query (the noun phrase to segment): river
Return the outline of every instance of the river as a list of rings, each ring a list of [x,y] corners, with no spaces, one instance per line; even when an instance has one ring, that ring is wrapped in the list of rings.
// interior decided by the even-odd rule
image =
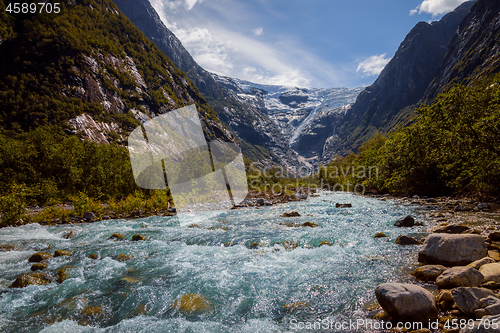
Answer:
[[[36,224],[0,229],[0,245],[16,244],[16,251],[0,252],[0,332],[257,332],[297,332],[298,324],[328,319],[331,323],[366,318],[366,304],[375,301],[374,289],[378,284],[390,281],[404,281],[416,261],[415,246],[400,246],[393,243],[400,234],[418,236],[424,227],[401,229],[393,226],[394,221],[409,214],[419,218],[418,207],[344,193],[324,192],[305,201],[263,207],[231,210],[217,216],[212,213],[198,215],[189,220],[172,217],[151,217],[133,220],[112,220],[76,225],[40,226]],[[32,285],[21,289],[7,288],[20,274],[29,272],[31,265],[27,260],[34,252],[42,250],[52,253],[59,248],[72,251],[71,257],[58,257],[50,260],[46,272],[54,272],[66,266],[70,277],[60,284]],[[189,314],[178,311],[172,304],[186,294],[201,294],[209,305],[207,311]],[[108,239],[113,233],[120,233],[130,240],[133,234],[147,235],[148,241],[113,241]],[[102,313],[91,318],[82,313],[85,307],[99,306]],[[317,227],[293,227],[279,224],[313,222]],[[78,234],[70,240],[62,238],[65,230],[72,230]],[[132,255],[132,259],[121,262],[114,259],[119,254]],[[279,215],[296,210],[302,216],[286,218]],[[302,307],[287,311],[284,305],[301,302]],[[337,203],[352,203],[352,208],[335,208]],[[385,232],[390,237],[374,239],[376,232]],[[88,258],[88,254],[98,254],[98,260]],[[319,245],[326,240],[332,245]],[[91,325],[79,327],[78,322]]]

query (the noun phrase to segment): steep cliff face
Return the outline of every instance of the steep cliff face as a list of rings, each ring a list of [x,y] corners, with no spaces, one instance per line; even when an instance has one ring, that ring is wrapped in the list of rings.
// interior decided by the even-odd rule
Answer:
[[[361,93],[344,118],[338,132],[344,143],[346,150],[356,148],[377,131],[386,132],[399,123],[403,123],[408,120],[412,110],[412,106],[418,103],[423,96],[425,91],[435,76],[448,50],[448,43],[461,22],[474,2],[465,2],[454,11],[446,15],[439,21],[430,24],[423,22],[418,23],[410,32],[400,46],[395,55],[381,73],[373,85],[369,86]]]
[[[423,102],[427,103],[431,103],[438,93],[448,90],[453,84],[458,83],[467,85],[486,75],[495,73],[500,70],[500,1],[494,0],[478,0],[470,10],[468,14],[463,20],[453,37],[449,45],[449,50],[433,81],[426,91]]]
[[[112,1],[77,0],[62,4],[60,14],[8,15],[9,20],[0,22],[3,31],[11,31],[0,46],[0,129],[7,133],[26,131],[48,124],[57,124],[66,128],[68,134],[80,134],[83,138],[102,143],[113,141],[124,142],[128,133],[142,122],[173,109],[195,103],[198,108],[207,139],[229,141],[233,139],[232,135],[185,75],[119,11]],[[5,8],[5,2],[1,0],[0,7]]]

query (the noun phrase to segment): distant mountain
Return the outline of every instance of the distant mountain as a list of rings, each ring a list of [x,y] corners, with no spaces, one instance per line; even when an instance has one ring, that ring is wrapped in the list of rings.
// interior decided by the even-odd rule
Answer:
[[[68,134],[77,134],[83,138],[102,143],[113,141],[126,142],[127,134],[142,122],[152,117],[186,105],[197,104],[207,139],[227,141],[235,140],[232,133],[223,125],[216,112],[210,107],[194,85],[155,44],[148,40],[110,0],[103,0],[97,3],[83,0],[75,0],[61,4],[60,14],[5,14],[5,2],[0,0],[0,10],[3,18],[0,23],[0,132],[11,134],[26,132],[44,125],[56,124],[64,127]]]
[[[478,0],[461,23],[459,28],[450,42],[448,52],[437,73],[435,78],[426,91],[422,102],[429,103],[436,97],[438,93],[446,91],[455,83],[470,84],[484,76],[498,72],[500,68],[500,1],[494,0]]]
[[[303,88],[287,86],[269,85],[258,84],[243,80],[213,74],[218,82],[231,91],[243,103],[252,105],[268,115],[277,124],[288,143],[298,154],[303,162],[309,165],[315,166],[339,152],[339,147],[330,144],[325,148],[326,141],[335,131],[335,127],[345,114],[345,106],[354,102],[356,98],[363,88]]]
[[[394,56],[381,73],[375,83],[365,89],[358,97],[339,124],[337,134],[342,140],[346,150],[357,148],[377,131],[387,132],[399,124],[404,124],[408,122],[415,106],[422,98],[427,88],[435,77],[448,51],[448,44],[458,27],[473,5],[474,1],[469,1],[461,5],[438,21],[430,23],[420,22],[413,28],[402,43]]]

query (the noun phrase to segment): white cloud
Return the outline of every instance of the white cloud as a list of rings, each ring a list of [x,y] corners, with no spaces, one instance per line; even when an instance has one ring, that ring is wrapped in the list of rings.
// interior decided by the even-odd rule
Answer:
[[[385,58],[386,54],[381,54],[383,55],[378,55],[372,56],[365,60],[359,63],[357,70],[357,72],[362,71],[365,75],[366,76],[372,76],[379,75],[380,73],[391,59],[392,58]]]
[[[259,36],[263,35],[263,29],[264,28],[260,27],[253,30],[254,35]]]
[[[469,0],[424,0],[421,4],[414,9],[410,11],[410,15],[414,15],[418,12],[419,14],[424,13],[428,13],[434,15],[432,16],[437,16],[449,12],[453,10],[460,5]]]

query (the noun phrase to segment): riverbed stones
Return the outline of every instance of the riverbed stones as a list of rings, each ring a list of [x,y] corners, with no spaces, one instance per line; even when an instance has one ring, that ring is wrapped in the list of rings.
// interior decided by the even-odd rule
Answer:
[[[479,271],[471,267],[465,266],[456,266],[445,270],[442,274],[438,276],[436,280],[436,284],[439,289],[449,289],[457,287],[476,287],[480,286],[483,281],[484,277]]]
[[[130,255],[121,254],[116,257],[116,259],[117,261],[122,262],[129,260],[133,258],[133,257],[134,256]]]
[[[56,282],[60,284],[61,283],[67,279],[69,278],[69,272],[68,274],[67,269],[63,268],[64,269],[59,269],[57,273],[57,277]]]
[[[72,253],[70,251],[64,250],[56,250],[54,254],[54,257],[69,256],[71,256]]]
[[[415,225],[415,221],[414,218],[408,215],[403,219],[399,220],[394,223],[394,226],[399,227],[412,227]]]
[[[173,303],[173,307],[180,312],[187,314],[210,311],[212,307],[209,301],[203,296],[199,294],[187,294],[178,299]]]
[[[47,268],[48,267],[48,263],[46,262],[38,262],[40,263],[36,263],[31,266],[31,271],[43,270]]]
[[[493,281],[497,283],[500,283],[500,263],[491,263],[483,265],[479,269],[479,271],[483,274],[484,278],[484,281]]]
[[[495,260],[489,257],[484,257],[484,258],[477,260],[467,265],[468,266],[479,270],[480,268],[481,267],[486,264],[495,263]]]
[[[15,246],[10,244],[6,244],[4,245],[0,245],[0,252],[4,252],[13,251],[15,248]]]
[[[83,214],[83,218],[88,222],[90,222],[96,219],[96,217],[94,213],[89,211],[88,211]]]
[[[500,232],[496,231],[491,233],[487,237],[493,241],[500,241]]]
[[[485,242],[481,236],[474,234],[457,235],[455,234],[431,234],[426,239],[423,246],[419,252],[418,257],[418,261],[425,264],[441,264],[447,266],[467,265],[472,262],[480,259],[486,256],[487,252]]]
[[[125,240],[125,238],[122,234],[118,233],[115,233],[108,238],[108,239],[113,240]]]
[[[47,260],[52,258],[52,256],[50,253],[42,252],[38,252],[34,254],[29,257],[28,262],[40,262],[44,260]]]
[[[426,282],[435,282],[436,278],[443,273],[446,269],[446,267],[442,265],[427,265],[416,268],[412,273],[417,279]]]
[[[488,250],[488,257],[492,258],[493,259],[498,262],[499,260],[500,262],[500,252],[499,252],[495,250]]]
[[[141,235],[137,234],[138,235],[133,235],[132,237],[132,241],[144,241],[146,240],[146,236]]]
[[[24,274],[18,276],[14,282],[8,287],[11,288],[22,288],[26,287],[30,285],[42,285],[49,284],[52,282],[52,278],[48,273],[42,272],[33,272]]]
[[[402,245],[419,245],[423,243],[417,240],[412,237],[404,235],[401,235],[396,239],[395,244]]]
[[[310,307],[310,304],[306,302],[294,302],[296,303],[292,303],[284,305],[284,307],[285,311],[289,312],[300,311]]]
[[[375,294],[378,301],[382,307],[390,316],[394,321],[424,322],[426,323],[430,320],[437,320],[438,314],[435,298],[429,291],[417,285],[394,283],[386,283],[378,286],[375,290]]]
[[[460,287],[452,289],[452,296],[459,310],[468,315],[473,316],[476,309],[481,308],[482,304],[481,299],[485,298],[489,296],[495,296],[495,294],[490,290],[484,288],[472,287]]]
[[[434,233],[440,233],[457,234],[461,234],[471,229],[469,227],[455,224],[453,224],[434,230]]]
[[[90,254],[86,257],[94,260],[98,259],[98,255],[96,254]]]
[[[374,237],[375,238],[381,238],[388,237],[385,233],[381,232],[377,233],[376,233]]]
[[[336,208],[352,208],[352,204],[349,203],[345,204],[340,203],[336,203]]]
[[[297,211],[294,211],[290,212],[286,212],[279,216],[282,217],[299,217],[301,216],[300,213],[296,212]]]
[[[303,227],[307,227],[316,228],[318,225],[312,222],[306,222],[301,225]]]

